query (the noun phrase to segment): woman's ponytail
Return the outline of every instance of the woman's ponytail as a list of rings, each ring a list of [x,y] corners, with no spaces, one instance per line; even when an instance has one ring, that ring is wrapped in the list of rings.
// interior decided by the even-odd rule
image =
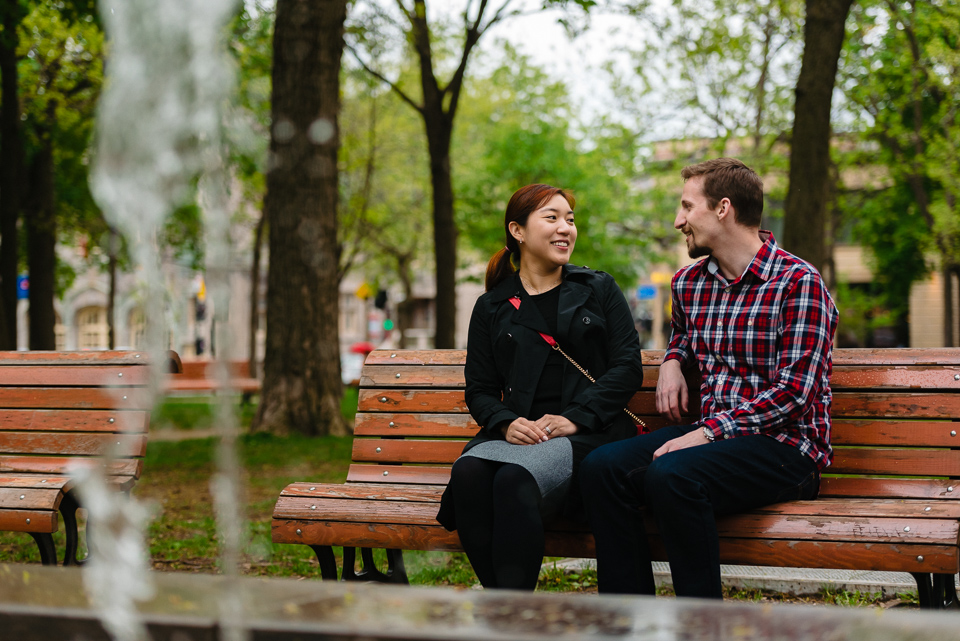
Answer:
[[[486,291],[490,291],[500,283],[515,272],[515,270],[511,262],[511,251],[508,247],[504,247],[492,256],[488,263],[486,271],[485,286]]]

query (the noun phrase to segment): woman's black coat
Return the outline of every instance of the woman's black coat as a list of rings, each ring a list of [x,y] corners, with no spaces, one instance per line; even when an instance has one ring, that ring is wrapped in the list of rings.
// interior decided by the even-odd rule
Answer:
[[[569,437],[573,446],[575,471],[586,452],[606,443],[636,435],[636,427],[622,409],[642,384],[642,367],[639,341],[630,309],[614,279],[607,273],[566,264],[560,288],[556,339],[562,349],[597,379],[593,384],[568,361],[564,364],[560,414],[579,426],[578,433]],[[514,274],[477,300],[470,321],[465,372],[467,406],[481,429],[465,447],[464,453],[481,442],[506,439],[501,428],[519,417],[529,415],[537,385],[551,348],[538,332],[550,333],[536,305],[522,287],[519,276]],[[437,520],[449,530],[456,529],[452,501],[448,490],[443,497]],[[508,300],[516,295],[522,301],[518,310]]]

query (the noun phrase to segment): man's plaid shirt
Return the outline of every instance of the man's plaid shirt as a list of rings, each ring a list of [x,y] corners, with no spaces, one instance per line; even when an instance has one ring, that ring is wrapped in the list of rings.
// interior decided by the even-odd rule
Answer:
[[[701,425],[711,430],[718,439],[750,434],[765,434],[796,447],[815,460],[821,470],[831,463],[830,426],[832,344],[839,315],[819,273],[809,264],[778,248],[772,233],[760,231],[765,242],[741,277],[733,282],[726,281],[714,260],[709,257],[678,271],[672,282],[672,337],[664,360],[676,359],[689,366],[696,357],[701,375]]]

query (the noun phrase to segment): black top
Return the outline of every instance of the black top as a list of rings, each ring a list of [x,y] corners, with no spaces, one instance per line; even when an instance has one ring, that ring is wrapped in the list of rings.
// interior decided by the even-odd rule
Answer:
[[[529,415],[529,420],[536,420],[547,414],[559,415],[562,410],[561,399],[561,394],[563,379],[563,371],[566,360],[557,350],[551,350],[540,376]],[[530,300],[535,303],[549,330],[549,334],[556,339],[560,287],[558,286],[544,293],[530,296]]]

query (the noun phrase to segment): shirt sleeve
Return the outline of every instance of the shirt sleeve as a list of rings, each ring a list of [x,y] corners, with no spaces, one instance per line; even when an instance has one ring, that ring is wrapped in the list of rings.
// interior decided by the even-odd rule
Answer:
[[[476,304],[470,320],[466,360],[464,369],[465,385],[465,400],[471,414],[476,421],[485,431],[494,436],[503,437],[503,432],[498,430],[504,423],[508,423],[518,418],[517,414],[508,408],[502,399],[504,383],[499,374],[494,354],[492,340],[489,329],[490,321],[488,310],[481,297]]]
[[[730,438],[742,435],[781,432],[785,426],[798,421],[824,390],[822,384],[829,368],[837,311],[819,275],[814,272],[807,272],[799,278],[781,304],[779,325],[782,330],[781,346],[777,359],[778,374],[772,386],[734,408],[701,420],[701,424],[711,430],[716,437]]]
[[[682,298],[678,290],[682,284],[680,278],[682,272],[678,272],[673,279],[671,287],[671,337],[662,362],[670,360],[679,360],[683,368],[692,365],[693,355],[690,346],[690,339],[686,327],[686,319],[682,303]]]

